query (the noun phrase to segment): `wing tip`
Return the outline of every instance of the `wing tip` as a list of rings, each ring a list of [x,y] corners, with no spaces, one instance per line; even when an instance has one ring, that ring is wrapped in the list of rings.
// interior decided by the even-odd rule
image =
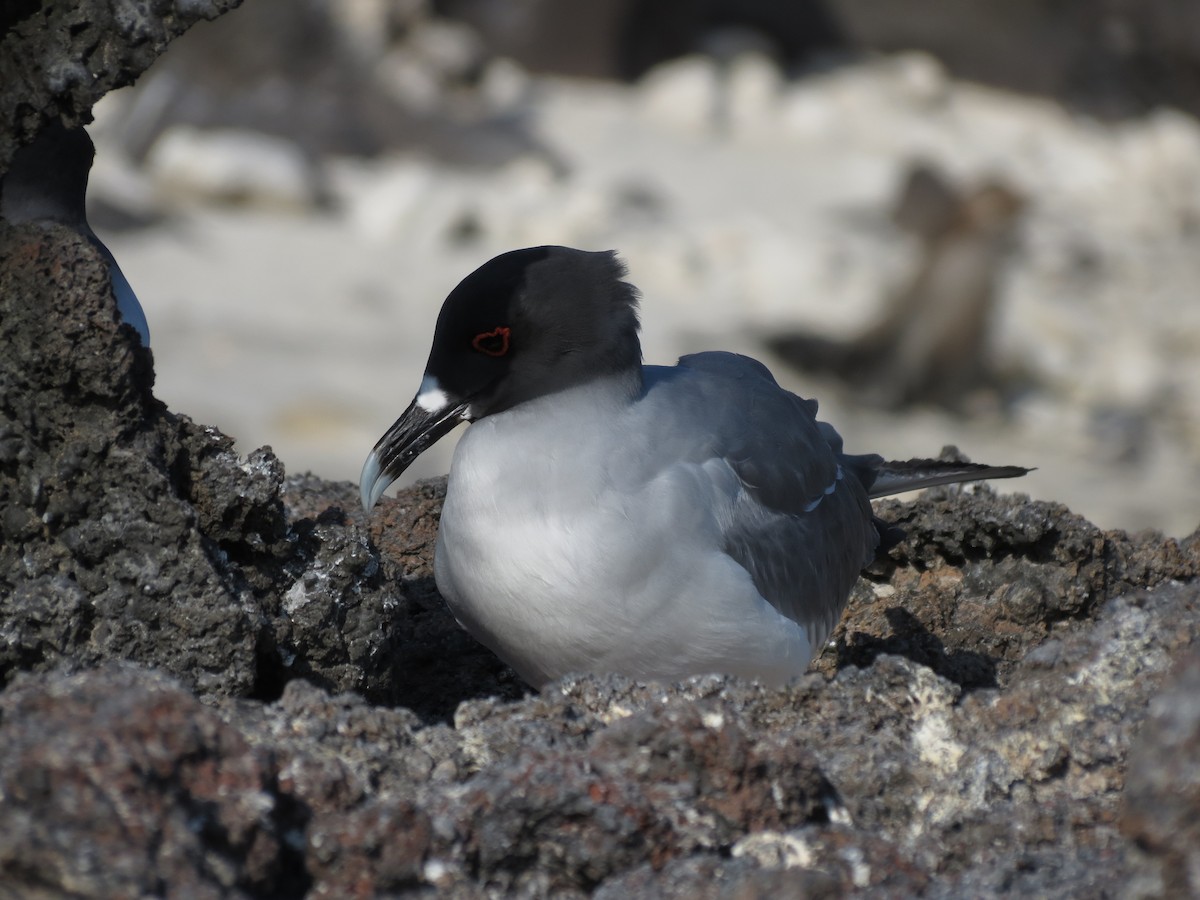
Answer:
[[[1036,469],[1032,467],[1008,465],[999,466],[956,459],[928,459],[915,458],[903,461],[884,461],[879,465],[868,495],[873,499],[928,487],[977,481],[1021,477]]]

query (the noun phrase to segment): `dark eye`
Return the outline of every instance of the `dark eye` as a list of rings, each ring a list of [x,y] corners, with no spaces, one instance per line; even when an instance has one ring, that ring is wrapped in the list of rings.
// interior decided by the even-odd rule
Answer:
[[[471,344],[475,350],[489,356],[498,357],[506,355],[510,348],[510,329],[504,326],[500,326],[491,331],[479,333],[472,339]]]

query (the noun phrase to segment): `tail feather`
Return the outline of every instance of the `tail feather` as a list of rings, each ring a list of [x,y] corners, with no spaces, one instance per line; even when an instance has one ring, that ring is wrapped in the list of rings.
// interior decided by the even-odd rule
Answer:
[[[1017,466],[993,466],[982,464],[930,459],[911,459],[906,461],[883,461],[878,465],[873,483],[869,486],[868,494],[871,499],[934,486],[989,479],[1020,477],[1032,470]]]

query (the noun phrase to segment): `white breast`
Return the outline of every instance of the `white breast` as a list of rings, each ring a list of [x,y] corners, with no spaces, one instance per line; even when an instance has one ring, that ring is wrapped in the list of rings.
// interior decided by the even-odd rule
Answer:
[[[647,423],[623,421],[629,414],[624,406],[559,394],[486,418],[472,426],[456,448],[434,562],[438,587],[462,625],[536,686],[571,672],[618,672],[632,677],[668,680],[709,672],[739,674],[777,683],[805,670],[812,652],[805,630],[762,599],[745,570],[722,551],[721,523],[740,486],[725,461],[648,463],[646,447],[621,440],[622,432],[644,434]],[[597,428],[608,437],[597,442]]]

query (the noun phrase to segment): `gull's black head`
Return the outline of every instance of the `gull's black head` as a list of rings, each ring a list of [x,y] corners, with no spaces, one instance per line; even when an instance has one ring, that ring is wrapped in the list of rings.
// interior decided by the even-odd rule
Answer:
[[[425,374],[448,395],[469,404],[469,418],[473,420],[592,379],[640,365],[635,289],[621,280],[626,270],[613,252],[587,252],[553,245],[513,251],[496,257],[465,278],[448,296],[440,313]]]
[[[364,466],[361,485],[364,505],[369,509],[387,487],[423,451],[462,420],[471,421],[600,377],[638,370],[641,358],[636,310],[637,290],[622,280],[626,269],[613,252],[586,252],[556,245],[512,251],[494,258],[466,277],[447,297],[439,316],[424,379],[414,402],[380,440]]]

